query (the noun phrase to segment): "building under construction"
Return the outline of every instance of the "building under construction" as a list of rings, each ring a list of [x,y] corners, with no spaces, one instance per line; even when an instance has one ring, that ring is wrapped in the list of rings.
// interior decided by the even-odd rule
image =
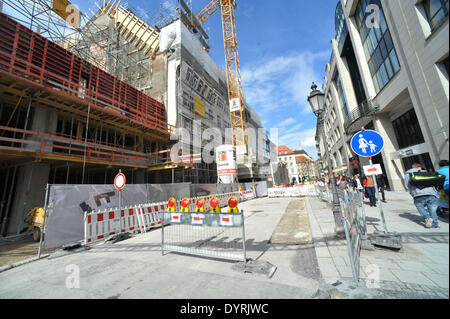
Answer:
[[[197,149],[192,142],[195,137],[195,125],[201,122],[200,132],[207,128],[215,127],[221,130],[230,126],[226,79],[225,75],[209,57],[205,40],[192,34],[192,14],[183,1],[181,7],[161,6],[161,10],[171,8],[170,12],[158,12],[156,21],[145,21],[138,17],[130,7],[118,0],[100,1],[86,15],[76,10],[64,10],[71,4],[66,0],[2,0],[0,4],[0,142],[0,164],[1,234],[16,234],[22,230],[24,217],[31,208],[43,205],[46,184],[111,184],[119,168],[126,174],[128,183],[217,183],[217,169],[215,163],[203,163],[201,156],[204,140]],[[258,166],[268,165],[269,159],[268,140],[264,139],[250,154],[264,153],[262,161],[248,164],[241,181],[266,179],[268,174],[260,174]],[[255,127],[262,127],[257,114],[246,105],[247,120]],[[180,161],[171,156],[171,147],[176,143],[181,145],[179,153]],[[175,131],[175,127],[185,128],[191,133],[187,141]],[[226,142],[225,137],[218,145]]]

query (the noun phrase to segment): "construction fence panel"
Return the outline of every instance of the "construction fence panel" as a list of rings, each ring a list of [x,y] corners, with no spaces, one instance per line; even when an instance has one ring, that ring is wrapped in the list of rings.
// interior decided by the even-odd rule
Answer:
[[[84,238],[84,223],[85,212],[99,211],[119,208],[119,192],[111,185],[51,185],[50,190],[44,240],[44,249],[51,249],[60,247],[67,244],[83,240]],[[146,202],[146,185],[127,185],[122,192],[122,206],[125,207]]]
[[[167,252],[175,252],[193,255],[203,256],[229,260],[246,262],[245,238],[244,215],[242,212],[233,214],[225,213],[194,213],[164,212],[163,215],[164,224],[170,224],[170,227],[162,226],[162,253]]]

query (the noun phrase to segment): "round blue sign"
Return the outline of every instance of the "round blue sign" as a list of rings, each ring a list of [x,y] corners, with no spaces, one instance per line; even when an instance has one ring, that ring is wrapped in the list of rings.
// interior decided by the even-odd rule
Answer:
[[[372,157],[378,155],[383,150],[384,146],[384,140],[382,136],[378,132],[371,130],[364,130],[366,131],[361,131],[354,135],[351,141],[351,147],[354,153],[362,157]]]

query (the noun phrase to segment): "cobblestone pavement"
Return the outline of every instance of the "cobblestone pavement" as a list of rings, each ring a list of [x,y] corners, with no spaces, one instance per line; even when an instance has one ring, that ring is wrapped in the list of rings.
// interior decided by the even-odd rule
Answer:
[[[440,219],[440,229],[426,229],[415,207],[409,194],[405,192],[387,192],[387,202],[383,206],[388,232],[398,232],[402,237],[402,244],[403,248],[399,251],[381,248],[377,248],[373,251],[362,250],[360,257],[360,281],[369,282],[369,278],[377,278],[379,289],[391,292],[425,296],[429,298],[449,298],[449,233],[448,216]],[[324,281],[328,284],[333,283],[340,279],[347,279],[352,278],[352,271],[347,249],[346,241],[334,238],[334,219],[329,206],[314,196],[307,199],[307,208],[319,267]],[[383,227],[379,210],[366,205],[365,208],[368,231],[369,235],[376,231],[382,231]]]

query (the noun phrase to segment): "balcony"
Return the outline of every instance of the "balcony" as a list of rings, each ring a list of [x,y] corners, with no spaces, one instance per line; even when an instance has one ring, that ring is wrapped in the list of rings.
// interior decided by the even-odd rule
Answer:
[[[377,112],[378,108],[374,104],[372,100],[368,101],[367,100],[362,103],[358,105],[358,107],[350,112],[348,116],[346,116],[344,123],[345,130],[347,134],[357,133],[361,128],[365,126],[372,121],[373,115]]]

